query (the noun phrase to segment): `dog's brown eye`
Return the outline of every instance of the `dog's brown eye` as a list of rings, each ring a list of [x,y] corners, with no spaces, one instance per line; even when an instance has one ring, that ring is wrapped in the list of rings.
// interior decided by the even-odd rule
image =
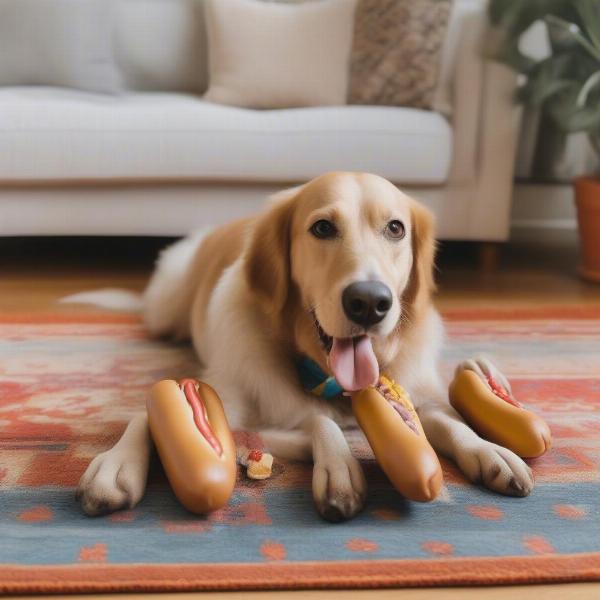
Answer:
[[[314,236],[320,239],[329,239],[337,236],[337,229],[334,224],[327,220],[322,219],[317,221],[311,226],[310,231]]]
[[[395,240],[399,240],[405,237],[405,228],[402,222],[398,220],[391,220],[387,225],[385,231],[385,235],[390,239]]]

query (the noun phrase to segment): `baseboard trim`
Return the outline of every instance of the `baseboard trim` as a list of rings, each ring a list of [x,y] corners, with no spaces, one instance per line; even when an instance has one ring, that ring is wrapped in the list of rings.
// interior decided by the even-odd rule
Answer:
[[[572,230],[577,228],[573,186],[569,184],[545,184],[517,183],[514,188],[511,224],[512,228]]]
[[[548,229],[567,230],[571,231],[577,229],[577,223],[576,219],[567,218],[555,219],[544,219],[541,218],[537,219],[513,219],[511,223],[512,228],[519,229]]]

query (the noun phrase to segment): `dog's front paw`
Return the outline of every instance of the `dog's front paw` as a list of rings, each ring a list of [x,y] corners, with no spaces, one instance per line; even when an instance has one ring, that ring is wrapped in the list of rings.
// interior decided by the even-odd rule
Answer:
[[[456,461],[463,472],[472,482],[481,483],[492,490],[505,495],[524,497],[530,494],[534,486],[534,479],[532,471],[524,461],[511,451],[505,448],[487,441],[482,441],[473,446],[461,448],[457,453]]]
[[[142,454],[132,455],[118,448],[114,448],[95,457],[81,478],[76,493],[76,497],[81,503],[83,509],[89,516],[96,516],[135,506],[142,498],[145,490],[149,457]]]
[[[333,458],[316,462],[313,469],[313,477],[312,486],[314,500],[318,511],[324,519],[333,522],[339,522],[353,517],[364,507],[366,493],[366,482],[362,468],[359,463],[351,454],[346,457],[337,456]]]

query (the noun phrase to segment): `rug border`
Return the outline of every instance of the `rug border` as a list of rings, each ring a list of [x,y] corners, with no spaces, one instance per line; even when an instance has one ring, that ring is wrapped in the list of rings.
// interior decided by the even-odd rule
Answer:
[[[20,565],[0,564],[0,593],[53,593],[152,592],[272,590],[418,587],[439,586],[535,584],[600,581],[600,552],[561,555],[454,558],[437,558],[354,561],[191,564],[126,564]],[[451,321],[475,321],[509,319],[520,320],[557,318],[574,319],[600,319],[600,307],[562,306],[547,306],[533,308],[443,310],[443,317]],[[62,324],[72,323],[139,325],[141,321],[137,315],[122,313],[54,313],[0,313],[0,323]]]
[[[462,558],[382,560],[363,561],[299,562],[189,564],[147,564],[111,565],[103,564],[38,566],[0,565],[0,593],[62,593],[224,591],[324,589],[417,587],[476,585],[509,585],[600,581],[600,552],[583,554]]]

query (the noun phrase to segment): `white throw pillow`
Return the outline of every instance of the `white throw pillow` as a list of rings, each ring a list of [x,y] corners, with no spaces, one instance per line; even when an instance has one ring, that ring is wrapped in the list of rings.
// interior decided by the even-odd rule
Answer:
[[[266,3],[255,0],[206,0],[205,11],[209,48],[209,89],[203,98],[213,102],[244,107],[269,109],[276,108],[346,104],[350,54],[352,42],[356,0],[322,0],[297,4]]]

